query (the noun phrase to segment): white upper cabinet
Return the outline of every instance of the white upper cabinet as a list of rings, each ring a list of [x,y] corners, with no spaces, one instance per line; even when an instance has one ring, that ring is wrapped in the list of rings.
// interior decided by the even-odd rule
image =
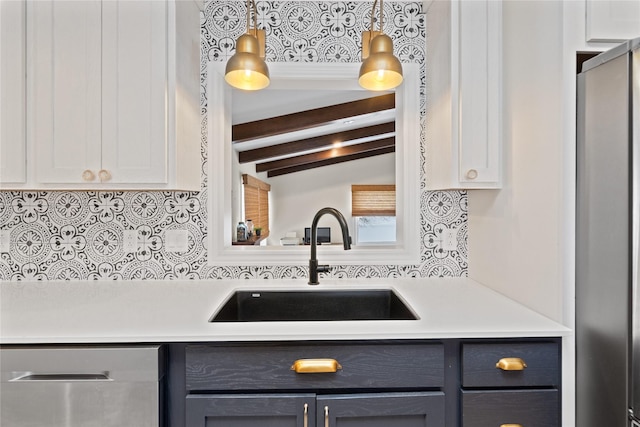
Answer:
[[[26,180],[25,85],[25,1],[0,1],[0,184],[23,184]]]
[[[586,3],[586,42],[621,42],[630,39],[640,37],[640,1],[636,0],[584,0]]]
[[[481,0],[432,1],[427,11],[427,47],[426,70],[427,101],[426,120],[426,163],[427,189],[441,189],[501,188],[501,152],[501,119],[502,15],[501,2]]]
[[[67,2],[35,1],[29,3],[28,22],[30,41],[28,48],[31,62],[29,69],[28,125],[33,148],[36,183],[72,183],[81,182],[84,172],[86,182],[93,182],[101,168],[101,43],[101,3],[97,1]]]
[[[166,7],[166,2],[104,1],[102,19],[103,31],[102,58],[102,165],[110,169],[113,181],[144,183],[167,182],[168,177],[165,168],[168,159],[165,108],[165,89],[168,78]]]
[[[200,27],[198,5],[190,1],[142,1],[87,0],[83,1],[29,1],[27,8],[27,130],[29,187],[50,189],[163,189],[200,190],[200,115],[199,104],[200,74],[199,45]]]

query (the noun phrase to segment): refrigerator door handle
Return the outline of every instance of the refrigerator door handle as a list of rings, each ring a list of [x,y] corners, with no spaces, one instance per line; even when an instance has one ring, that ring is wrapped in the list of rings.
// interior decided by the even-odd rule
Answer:
[[[631,369],[629,391],[629,405],[631,413],[635,412],[640,415],[640,275],[640,164],[640,120],[632,120],[631,139],[632,173],[632,185],[631,204],[632,216],[631,281],[631,322],[630,364],[629,369]],[[634,77],[632,86],[630,114],[636,115],[640,110],[640,80],[637,75],[640,68],[640,49],[634,49],[631,54],[631,65]]]

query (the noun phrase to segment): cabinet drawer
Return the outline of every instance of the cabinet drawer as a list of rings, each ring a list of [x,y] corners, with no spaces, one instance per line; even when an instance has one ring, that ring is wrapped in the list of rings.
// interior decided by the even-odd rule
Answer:
[[[388,343],[382,344],[360,343],[338,344],[297,344],[216,345],[191,345],[186,347],[186,386],[189,391],[261,390],[296,390],[404,388],[441,388],[444,381],[444,354],[443,345],[439,343]],[[297,373],[290,368],[297,359],[320,359],[335,359],[342,367],[334,373]]]
[[[556,427],[560,425],[559,417],[560,412],[558,390],[503,390],[499,391],[462,391],[462,427],[497,427],[507,424],[542,427]]]
[[[469,343],[463,344],[462,371],[462,387],[519,387],[542,386],[558,386],[560,379],[560,364],[559,345],[554,342],[532,342],[528,343]],[[520,358],[526,363],[526,367],[522,370],[505,371],[495,366],[502,358]]]

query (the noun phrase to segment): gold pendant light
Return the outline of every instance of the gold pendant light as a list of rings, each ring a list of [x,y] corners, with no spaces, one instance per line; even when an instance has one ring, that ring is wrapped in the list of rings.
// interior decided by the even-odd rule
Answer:
[[[227,83],[236,88],[246,90],[259,90],[268,86],[270,82],[269,71],[267,66],[264,60],[265,56],[265,30],[257,29],[257,8],[254,0],[247,0],[247,31],[236,40],[236,52],[229,60],[226,66],[225,79]],[[251,10],[252,6],[254,11],[253,17],[254,19],[253,28],[250,27],[251,19]]]
[[[375,0],[373,6],[371,17],[371,27],[370,31],[364,31],[362,39],[362,56],[363,62],[360,69],[359,76],[359,82],[360,86],[368,90],[376,91],[389,90],[395,88],[403,82],[402,66],[398,58],[393,55],[393,43],[391,38],[383,33],[383,0],[380,0],[380,20],[379,31],[374,31],[374,17],[376,4],[378,0]]]

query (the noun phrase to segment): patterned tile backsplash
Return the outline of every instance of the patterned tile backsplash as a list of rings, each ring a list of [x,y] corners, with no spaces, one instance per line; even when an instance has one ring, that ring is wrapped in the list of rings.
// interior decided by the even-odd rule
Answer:
[[[243,266],[213,267],[207,265],[207,178],[204,174],[202,192],[165,192],[131,191],[122,192],[8,191],[0,192],[0,230],[9,231],[10,239],[9,251],[0,253],[0,281],[46,280],[219,279],[307,277],[307,268],[299,266],[277,266],[251,267]],[[258,1],[258,24],[268,32],[267,61],[359,62],[360,34],[370,26],[371,2]],[[420,264],[411,266],[342,266],[330,274],[334,277],[422,277],[463,276],[467,275],[467,194],[463,191],[426,191],[422,177],[420,234],[422,239]],[[207,161],[206,120],[206,62],[211,61],[226,61],[233,53],[236,38],[246,30],[245,2],[210,1],[201,16],[202,108],[203,172]],[[384,3],[384,30],[394,41],[395,51],[402,62],[425,63],[425,19],[420,2],[389,2]],[[174,229],[188,229],[190,249],[185,253],[166,252],[163,246],[164,232]],[[122,242],[125,230],[138,230],[138,249],[133,253],[125,253]],[[457,229],[458,246],[453,250],[443,247],[443,235],[451,228]],[[424,128],[424,76],[421,76],[421,115]],[[422,131],[421,164],[425,164],[424,135]]]

